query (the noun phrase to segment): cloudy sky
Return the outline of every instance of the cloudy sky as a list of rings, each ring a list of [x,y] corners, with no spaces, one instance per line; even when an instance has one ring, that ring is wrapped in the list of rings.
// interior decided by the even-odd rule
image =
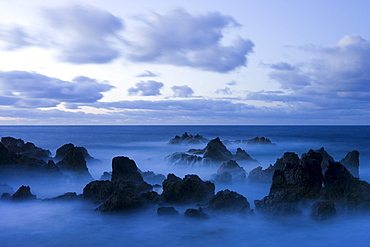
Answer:
[[[333,1],[311,0],[267,0],[201,1],[97,0],[82,1],[56,0],[52,1],[36,0],[0,0],[0,125],[19,124],[242,124],[370,124],[370,2],[361,0],[341,0]]]

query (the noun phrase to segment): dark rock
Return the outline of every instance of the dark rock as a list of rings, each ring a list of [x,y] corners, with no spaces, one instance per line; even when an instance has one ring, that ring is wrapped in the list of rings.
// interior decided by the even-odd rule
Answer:
[[[91,156],[90,155],[86,149],[87,148],[81,147],[75,147],[74,144],[70,143],[64,145],[58,149],[57,149],[55,157],[56,160],[58,161],[62,160],[71,149],[77,149],[79,153],[81,153],[85,160],[89,161],[95,159]]]
[[[145,192],[140,194],[140,199],[143,203],[144,205],[149,204],[157,204],[161,203],[162,199],[162,198],[157,192],[153,191],[147,191]]]
[[[177,216],[179,213],[175,208],[171,206],[172,207],[159,207],[157,210],[158,217],[159,216]]]
[[[143,203],[138,195],[129,190],[125,189],[118,189],[113,192],[113,194],[97,209],[104,213],[115,212],[125,212],[130,211],[141,208],[143,205]]]
[[[143,183],[144,181],[141,175],[138,171],[138,169],[135,162],[127,157],[114,157],[112,161],[112,182],[125,181],[131,181],[136,183],[139,184]]]
[[[233,155],[232,154],[220,140],[221,139],[217,138],[209,142],[204,150],[203,157],[204,161],[202,162],[211,163],[217,163],[226,162],[232,159]]]
[[[46,160],[50,159],[51,153],[49,150],[45,150],[41,148],[37,147],[32,143],[28,142],[26,143],[25,144],[23,140],[10,137],[2,137],[1,141],[8,150],[20,155],[25,155],[31,158],[39,159],[42,160]]]
[[[36,195],[33,195],[30,190],[30,187],[28,186],[21,186],[12,196],[12,200],[15,201],[27,201],[36,200]]]
[[[10,193],[2,193],[1,197],[0,198],[1,201],[9,201],[13,198],[12,197]]]
[[[258,167],[253,169],[249,174],[248,179],[250,182],[265,183],[271,183],[273,174],[274,174],[274,171],[278,169],[282,170],[286,164],[289,164],[298,165],[300,160],[297,154],[290,152],[286,152],[281,158],[277,159],[274,165],[270,165],[267,169],[263,170],[261,166]]]
[[[323,173],[325,172],[329,164],[329,162],[334,162],[334,158],[327,153],[323,147],[321,148],[319,148],[321,149],[314,151],[322,155],[323,158],[321,162],[321,165]]]
[[[258,161],[254,159],[244,150],[240,148],[237,148],[236,154],[234,156],[233,154],[233,159],[235,159],[237,161],[245,161],[254,162],[258,162]]]
[[[336,209],[334,203],[331,201],[318,201],[313,204],[311,210],[311,216],[314,220],[321,221],[326,220],[336,215]]]
[[[0,145],[0,165],[4,166],[7,165],[13,165],[17,163],[13,160],[13,158],[15,155],[15,154],[10,152],[1,142]]]
[[[58,166],[57,166],[53,160],[49,160],[47,164],[45,166],[45,170],[50,171],[48,172],[52,172],[56,173],[61,171],[60,170]]]
[[[225,191],[220,191],[215,195],[213,196],[209,202],[209,206],[208,208],[212,210],[219,211],[234,213],[244,213],[250,211],[250,205],[246,198],[244,196],[237,193],[233,191],[227,190],[223,190]]]
[[[175,165],[180,165],[193,166],[198,164],[202,161],[202,157],[201,157],[194,155],[178,152],[177,152],[165,157],[165,159],[167,162],[167,163]]]
[[[214,184],[208,181],[204,182],[196,175],[186,175],[184,179],[179,178],[172,174],[169,174],[166,180],[162,183],[163,191],[162,195],[163,199],[166,203],[190,203],[205,202],[209,200],[214,194],[215,187]]]
[[[77,200],[81,198],[81,196],[77,195],[76,192],[68,192],[64,194],[53,198],[47,199],[44,200],[48,201],[73,201]]]
[[[346,157],[341,160],[340,163],[346,167],[347,169],[354,177],[359,178],[359,152],[357,151],[352,151],[347,154]]]
[[[61,168],[64,171],[72,172],[76,175],[81,176],[88,178],[92,178],[88,170],[84,156],[84,155],[80,148],[72,146],[69,147],[67,151],[62,160],[57,163],[57,166]]]
[[[265,144],[274,145],[276,144],[272,143],[270,139],[263,137],[256,137],[248,140],[244,140],[242,141],[243,143],[252,144]]]
[[[198,134],[194,136],[190,134],[190,136],[186,131],[181,137],[177,135],[167,143],[170,144],[193,144],[206,143],[209,141],[201,135]]]
[[[113,194],[115,187],[115,186],[112,181],[105,180],[107,181],[93,181],[89,183],[84,187],[83,192],[83,197],[86,199],[90,199],[96,201],[102,201],[107,199]]]
[[[238,165],[236,161],[232,160],[230,160],[227,162],[222,164],[217,171],[217,175],[214,175],[214,179],[216,182],[223,183],[231,183],[232,181],[237,182],[245,182],[246,180],[246,173],[244,169]]]
[[[188,209],[186,210],[184,214],[187,217],[197,219],[209,219],[209,216],[205,213],[204,212],[202,208],[200,207],[197,209],[192,209],[194,208]]]

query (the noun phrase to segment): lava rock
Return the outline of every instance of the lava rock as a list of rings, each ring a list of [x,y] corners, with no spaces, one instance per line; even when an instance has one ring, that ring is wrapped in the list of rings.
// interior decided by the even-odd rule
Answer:
[[[84,187],[83,192],[83,197],[86,199],[90,199],[96,201],[102,201],[107,199],[113,194],[115,187],[113,183],[113,182],[106,180],[104,181],[93,181],[89,183]]]
[[[113,182],[124,181],[131,181],[136,183],[139,184],[143,183],[144,181],[141,175],[138,171],[138,169],[135,162],[127,157],[123,157],[122,156],[118,157],[114,157],[112,161],[112,177],[111,181]]]
[[[227,190],[222,190],[224,191],[220,191],[215,195],[213,196],[209,202],[208,210],[209,209],[216,211],[228,212],[233,213],[244,213],[250,211],[250,205],[248,201],[244,196],[237,193],[233,191]]]
[[[186,175],[184,179],[179,178],[173,174],[169,174],[166,179],[162,184],[163,191],[162,195],[163,199],[166,203],[190,203],[205,202],[209,200],[214,194],[215,189],[215,185],[208,181],[203,181],[196,175]]]

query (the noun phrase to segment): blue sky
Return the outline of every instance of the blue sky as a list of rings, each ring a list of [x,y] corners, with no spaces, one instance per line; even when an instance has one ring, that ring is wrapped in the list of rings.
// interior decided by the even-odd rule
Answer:
[[[111,0],[69,1],[63,0],[49,1],[29,0],[0,1],[0,124],[233,124],[370,124],[370,14],[370,2],[357,0],[323,1],[312,0],[252,1],[245,0],[225,1],[150,1],[146,0],[126,1]]]

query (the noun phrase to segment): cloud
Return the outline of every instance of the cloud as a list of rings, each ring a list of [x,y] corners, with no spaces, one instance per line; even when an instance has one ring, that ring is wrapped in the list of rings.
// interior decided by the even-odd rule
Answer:
[[[216,90],[217,95],[218,94],[230,95],[232,94],[232,90],[228,87],[223,88],[225,89],[220,89]]]
[[[59,52],[58,58],[63,61],[76,64],[94,63],[98,64],[107,63],[118,57],[120,54],[118,44],[121,38],[118,33],[124,28],[122,20],[108,12],[91,6],[75,5],[57,9],[44,9],[45,24],[51,28],[50,33],[47,37],[47,41],[48,45],[58,48]]]
[[[158,77],[159,75],[147,70],[142,73],[136,76],[137,77]]]
[[[151,96],[161,95],[160,90],[164,85],[162,82],[152,81],[154,80],[149,80],[147,81],[142,81],[138,83],[136,83],[135,87],[128,89],[128,93],[131,95]]]
[[[186,85],[182,86],[174,86],[170,88],[173,90],[174,94],[173,96],[176,97],[189,97],[193,95],[194,93],[193,89]]]
[[[34,108],[41,107],[53,107],[63,102],[68,103],[91,103],[95,102],[103,97],[102,92],[106,92],[113,88],[113,86],[103,83],[98,82],[97,80],[82,76],[76,77],[70,82],[50,77],[33,72],[19,71],[0,71],[0,104],[7,105],[3,103],[3,99],[9,100],[13,106],[20,107]]]
[[[237,82],[235,81],[231,81],[227,83],[227,85],[232,86],[237,85]]]
[[[227,16],[216,12],[212,12],[200,15],[192,15],[182,9],[174,9],[165,15],[161,15],[156,13],[152,13],[139,19],[143,25],[139,28],[135,30],[136,37],[131,42],[132,51],[129,57],[132,61],[139,62],[157,63],[191,67],[203,70],[225,73],[247,64],[247,55],[253,51],[254,45],[252,41],[238,37],[229,45],[222,44],[224,36],[224,31],[230,28],[241,26],[231,16]]]
[[[341,109],[352,109],[354,113],[357,109],[370,108],[370,41],[363,38],[357,35],[350,35],[342,38],[339,42],[332,46],[328,47],[316,47],[312,51],[318,56],[310,62],[305,62],[295,66],[284,63],[278,63],[270,66],[274,71],[270,73],[270,77],[280,83],[281,87],[286,92],[282,93],[272,93],[260,92],[248,94],[248,99],[256,99],[268,101],[279,101],[279,102],[303,104],[312,109],[319,109],[321,110],[330,109],[334,111]]]
[[[12,26],[1,25],[0,28],[0,47],[4,50],[15,50],[28,46],[32,45],[32,39],[22,27],[14,25]]]

